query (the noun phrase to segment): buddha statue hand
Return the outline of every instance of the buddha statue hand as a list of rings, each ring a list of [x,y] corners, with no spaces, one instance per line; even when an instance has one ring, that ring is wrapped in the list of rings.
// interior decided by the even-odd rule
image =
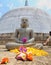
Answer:
[[[17,38],[15,38],[15,41],[18,43],[22,43],[22,41],[21,41]]]
[[[34,38],[29,39],[31,40],[26,41],[26,43],[30,43],[34,42]]]

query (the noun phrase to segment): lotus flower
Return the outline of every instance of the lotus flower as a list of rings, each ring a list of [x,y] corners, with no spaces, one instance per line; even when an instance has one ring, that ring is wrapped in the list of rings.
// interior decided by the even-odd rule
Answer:
[[[25,36],[23,39],[22,37],[22,42],[25,43],[26,43],[27,39]]]
[[[24,46],[20,46],[19,49],[20,52],[26,52],[27,50]]]
[[[26,59],[26,54],[21,52],[22,53],[18,54],[18,56],[16,56],[17,61],[18,60],[22,60],[25,61]]]

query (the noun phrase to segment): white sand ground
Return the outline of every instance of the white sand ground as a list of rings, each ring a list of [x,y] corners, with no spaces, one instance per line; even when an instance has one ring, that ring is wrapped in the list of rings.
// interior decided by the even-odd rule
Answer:
[[[4,45],[0,45],[0,62],[3,57],[8,57],[9,59],[9,63],[5,64],[2,65],[50,65],[51,65],[51,47],[46,46],[45,48],[44,46],[44,50],[48,52],[49,54],[49,55],[45,57],[46,56],[37,57],[36,55],[33,60],[34,61],[20,61],[19,59],[19,61],[15,59],[16,54],[14,53],[12,53],[8,51],[7,50]],[[1,65],[3,64],[0,64]]]

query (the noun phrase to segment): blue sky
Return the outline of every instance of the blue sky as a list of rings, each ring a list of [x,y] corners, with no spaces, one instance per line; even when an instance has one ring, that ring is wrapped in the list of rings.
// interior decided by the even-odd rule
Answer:
[[[0,0],[0,18],[2,16],[7,12],[18,7],[23,7],[25,3],[25,0]],[[45,11],[49,14],[51,15],[51,0],[28,0],[28,2],[29,6],[30,6],[41,9]]]

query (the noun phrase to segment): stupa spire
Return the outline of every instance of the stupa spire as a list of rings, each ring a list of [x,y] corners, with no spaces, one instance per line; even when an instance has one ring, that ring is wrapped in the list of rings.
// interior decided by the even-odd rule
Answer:
[[[25,6],[28,6],[28,0],[25,0]]]

